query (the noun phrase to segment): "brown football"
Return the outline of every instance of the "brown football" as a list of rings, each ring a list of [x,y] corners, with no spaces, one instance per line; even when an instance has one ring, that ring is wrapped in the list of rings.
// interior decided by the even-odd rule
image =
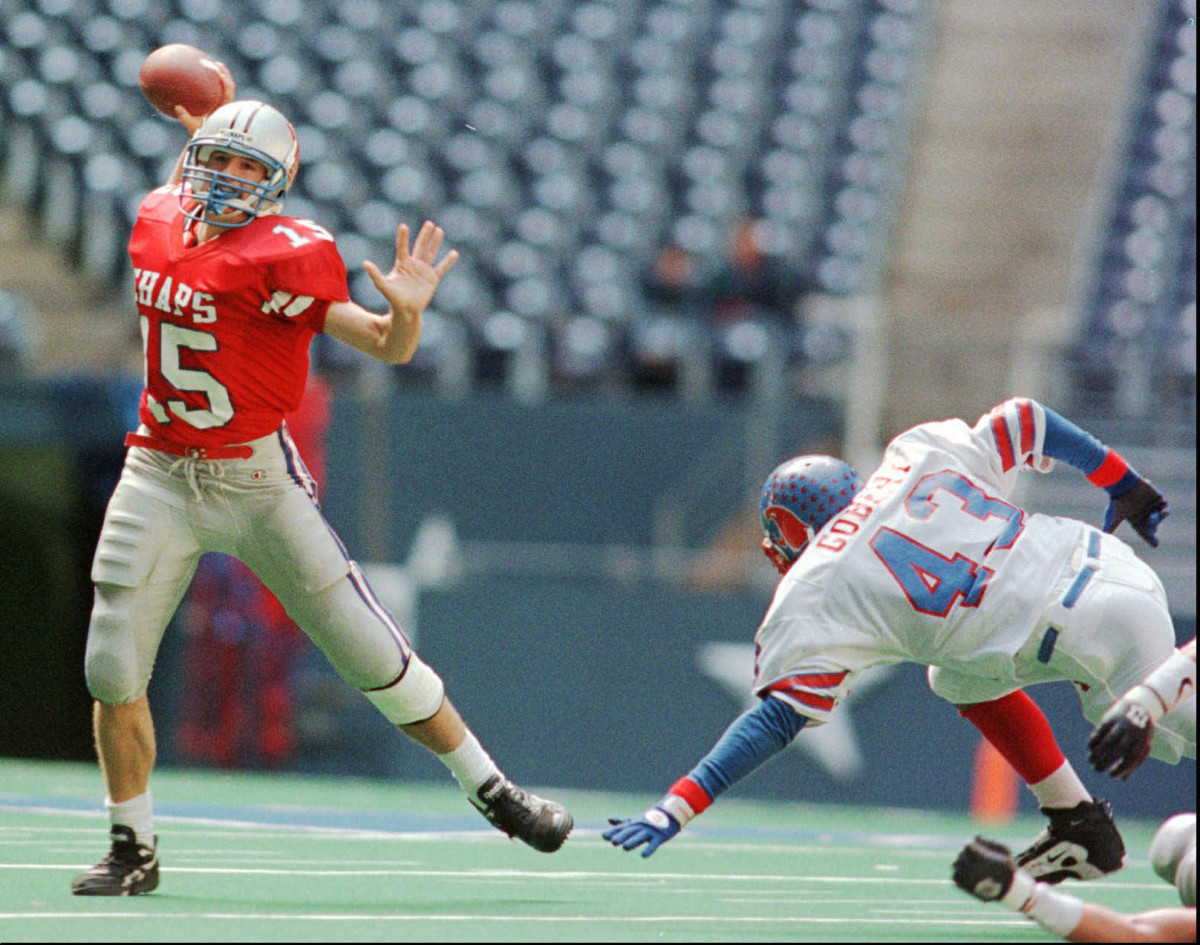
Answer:
[[[175,43],[160,47],[147,56],[139,70],[139,85],[145,97],[156,109],[169,117],[175,118],[174,107],[181,105],[194,116],[206,116],[221,105],[225,92],[225,83],[213,58],[198,48],[183,43]]]

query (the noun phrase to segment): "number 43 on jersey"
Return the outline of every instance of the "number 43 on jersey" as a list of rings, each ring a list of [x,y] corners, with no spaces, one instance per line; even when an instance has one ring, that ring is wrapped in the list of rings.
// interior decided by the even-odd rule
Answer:
[[[915,611],[945,618],[957,602],[966,607],[979,606],[994,570],[957,552],[948,557],[895,529],[882,526],[870,540],[870,547],[898,583]],[[941,506],[981,521],[997,519],[998,533],[984,555],[1011,548],[1024,527],[1024,511],[1010,504],[989,496],[962,474],[947,470],[922,477],[905,500],[905,510],[914,520],[925,521]]]

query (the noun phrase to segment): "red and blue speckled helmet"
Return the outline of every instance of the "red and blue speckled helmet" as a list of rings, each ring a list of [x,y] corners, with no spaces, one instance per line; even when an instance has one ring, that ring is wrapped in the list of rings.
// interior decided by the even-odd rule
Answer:
[[[764,537],[762,544],[764,552],[781,573],[785,573],[804,550],[813,535],[847,506],[864,485],[864,481],[851,465],[841,460],[823,455],[804,455],[788,460],[774,469],[765,482],[760,497],[760,514]]]

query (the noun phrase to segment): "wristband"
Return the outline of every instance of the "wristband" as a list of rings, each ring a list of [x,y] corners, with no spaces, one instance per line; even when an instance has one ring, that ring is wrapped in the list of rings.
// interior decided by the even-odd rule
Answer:
[[[1146,690],[1153,695],[1161,707],[1161,711],[1155,711],[1153,699],[1145,701],[1153,720],[1157,721],[1161,716],[1175,707],[1188,695],[1195,691],[1196,673],[1196,660],[1176,648],[1174,653],[1149,675],[1143,683],[1131,690],[1130,698],[1138,698],[1141,690]]]
[[[1083,916],[1084,902],[1076,897],[1058,892],[1046,884],[1038,882],[1034,888],[1033,896],[1022,911],[1047,929],[1063,938],[1067,938],[1081,922]]]
[[[691,819],[705,810],[713,803],[709,794],[689,777],[685,776],[676,781],[660,801],[659,805],[670,812],[683,826]]]
[[[1018,867],[1014,872],[1009,889],[1000,900],[1003,904],[1016,911],[1022,911],[1029,902],[1035,891],[1036,881],[1029,873]]]
[[[669,793],[660,800],[656,806],[663,809],[678,821],[681,827],[687,824],[697,814],[682,797]]]
[[[1107,491],[1115,498],[1129,491],[1137,480],[1138,476],[1128,465],[1124,459],[1116,451],[1109,449],[1100,465],[1091,472],[1084,475],[1094,485]]]

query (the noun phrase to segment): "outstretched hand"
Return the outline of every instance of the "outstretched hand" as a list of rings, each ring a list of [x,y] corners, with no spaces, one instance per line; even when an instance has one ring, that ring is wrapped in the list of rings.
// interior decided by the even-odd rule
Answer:
[[[964,847],[954,862],[952,870],[953,881],[960,888],[985,902],[1002,899],[1012,887],[1017,868],[1008,848],[997,842],[977,836]]]
[[[444,239],[444,231],[427,219],[420,228],[409,252],[409,226],[403,223],[397,229],[395,258],[391,270],[383,273],[378,266],[369,260],[364,262],[364,268],[378,289],[388,301],[394,314],[402,313],[408,317],[419,315],[430,302],[441,280],[459,259],[458,250],[451,250],[438,261],[438,255]]]
[[[654,807],[644,813],[641,818],[610,818],[609,822],[612,826],[602,834],[603,838],[627,851],[631,851],[644,844],[646,848],[642,853],[643,858],[650,857],[661,845],[680,833],[681,825],[677,819],[661,807]]]

